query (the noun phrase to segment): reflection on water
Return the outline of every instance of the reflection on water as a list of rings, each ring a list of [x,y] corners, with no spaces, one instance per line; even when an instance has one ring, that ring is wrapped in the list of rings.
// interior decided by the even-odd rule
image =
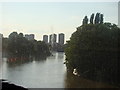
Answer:
[[[34,62],[42,62],[46,60],[46,57],[41,57],[43,58],[39,57],[36,57],[27,59],[22,59],[16,58],[18,59],[10,58],[5,58],[8,66],[9,67],[21,66],[20,65],[31,63]]]
[[[64,59],[64,57],[63,53],[58,53],[60,54],[56,54],[58,55],[57,58],[62,59]]]
[[[52,53],[54,54],[46,59],[40,60],[36,60],[25,62],[20,62],[12,63],[12,64],[8,62],[8,64],[5,59],[4,57],[3,66],[3,78],[6,79],[7,79],[13,83],[24,86],[24,87],[33,88],[60,88],[64,87],[64,83],[65,69],[65,65],[63,64],[64,58],[64,53]],[[61,54],[63,58],[59,58],[58,56],[60,56]]]
[[[52,53],[54,54],[46,59],[35,60],[37,59],[30,60],[23,62],[17,62],[13,63],[7,62],[7,59],[5,58],[3,58],[2,69],[3,67],[3,74],[2,72],[3,79],[7,79],[11,82],[28,88],[89,88],[98,87],[96,88],[102,87],[104,88],[113,87],[106,84],[100,83],[99,83],[89,80],[79,77],[77,77],[68,72],[66,72],[66,68],[64,64],[63,63],[65,59],[65,57],[64,53]]]

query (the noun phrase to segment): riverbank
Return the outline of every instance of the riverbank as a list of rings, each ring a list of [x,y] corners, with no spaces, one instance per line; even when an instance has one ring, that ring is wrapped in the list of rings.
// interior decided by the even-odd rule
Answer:
[[[21,86],[16,85],[7,81],[7,80],[0,79],[2,90],[14,89],[19,90],[29,90]]]
[[[120,88],[118,86],[109,84],[104,82],[97,81],[85,78],[80,76],[76,76],[71,73],[72,72],[67,72],[66,77],[67,77],[66,80],[67,84],[66,82],[66,87],[69,88]]]

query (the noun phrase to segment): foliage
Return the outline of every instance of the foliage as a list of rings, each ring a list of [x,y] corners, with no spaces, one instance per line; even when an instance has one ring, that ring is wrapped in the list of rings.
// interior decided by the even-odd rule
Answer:
[[[94,20],[94,14],[93,12],[90,18],[90,24],[103,24],[103,14],[98,13],[97,12]],[[82,23],[84,24],[82,25],[88,24],[88,20],[87,16],[85,16]]]
[[[98,24],[100,20],[100,13],[96,13],[95,20],[95,24]]]
[[[88,19],[86,15],[83,20],[83,25],[88,24]]]
[[[95,13],[93,13],[90,18],[90,24],[93,24],[94,14]]]
[[[103,14],[100,14],[100,24],[103,24]]]
[[[8,56],[11,57],[20,57],[18,58],[27,57],[37,57],[46,56],[50,55],[50,53],[48,45],[41,41],[31,40],[26,39],[23,34],[24,33],[19,33],[19,34],[16,32],[12,32],[9,36],[9,38],[3,38],[3,50],[4,48],[3,52],[7,52]]]
[[[120,51],[120,28],[119,28],[114,24],[109,23],[105,23],[103,24],[89,24],[83,25],[77,28],[77,31],[73,33],[70,39],[67,43],[65,51],[66,57],[66,65],[68,70],[73,71],[74,68],[76,68],[80,75],[81,75],[84,77],[94,78],[95,80],[98,79],[110,80],[116,82],[120,82],[118,79],[119,73],[118,65],[119,67],[120,63],[118,60]],[[96,23],[98,22],[96,19]],[[100,76],[99,77],[99,78],[96,77]]]

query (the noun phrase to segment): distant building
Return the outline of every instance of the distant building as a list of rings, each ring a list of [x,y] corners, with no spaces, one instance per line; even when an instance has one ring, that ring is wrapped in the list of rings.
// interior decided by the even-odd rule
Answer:
[[[0,60],[2,57],[2,42],[3,34],[0,34]]]
[[[51,34],[49,37],[49,43],[52,44],[56,43],[57,37],[57,35],[55,34]]]
[[[25,38],[29,40],[34,40],[34,34],[25,34]]]
[[[51,44],[52,40],[52,35],[53,34],[49,35],[49,44]]]
[[[58,43],[61,45],[65,44],[64,43],[64,34],[62,33],[60,33],[58,39]]]
[[[4,35],[0,33],[0,38],[4,37],[2,36]]]
[[[53,45],[55,42],[56,44],[57,36],[56,34],[52,34],[52,41]]]
[[[46,43],[48,43],[48,35],[43,35],[43,41]]]
[[[52,50],[55,51],[57,50],[57,45],[56,41],[57,39],[57,35],[56,34],[52,34],[51,41]]]
[[[120,29],[120,0],[118,3],[118,26]]]
[[[54,34],[49,35],[49,45],[51,46],[50,49],[51,51],[55,51],[62,52],[64,51],[64,41],[65,35],[62,33],[61,32],[58,36],[58,44],[57,41],[57,36],[58,35]],[[48,38],[46,36],[42,37],[45,38],[45,37]]]

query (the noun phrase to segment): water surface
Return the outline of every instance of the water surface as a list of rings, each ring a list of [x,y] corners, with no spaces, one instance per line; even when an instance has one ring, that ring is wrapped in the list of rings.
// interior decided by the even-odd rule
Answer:
[[[85,78],[74,76],[73,74],[67,73],[65,65],[63,63],[65,59],[65,57],[64,53],[53,53],[53,56],[51,56],[46,59],[38,60],[34,60],[26,62],[12,63],[12,64],[7,62],[7,58],[3,58],[3,61],[1,65],[0,64],[0,69],[2,66],[2,78],[7,80],[15,84],[28,88],[102,88],[110,88],[114,87],[109,85],[108,84],[95,82],[95,81],[85,79]]]

